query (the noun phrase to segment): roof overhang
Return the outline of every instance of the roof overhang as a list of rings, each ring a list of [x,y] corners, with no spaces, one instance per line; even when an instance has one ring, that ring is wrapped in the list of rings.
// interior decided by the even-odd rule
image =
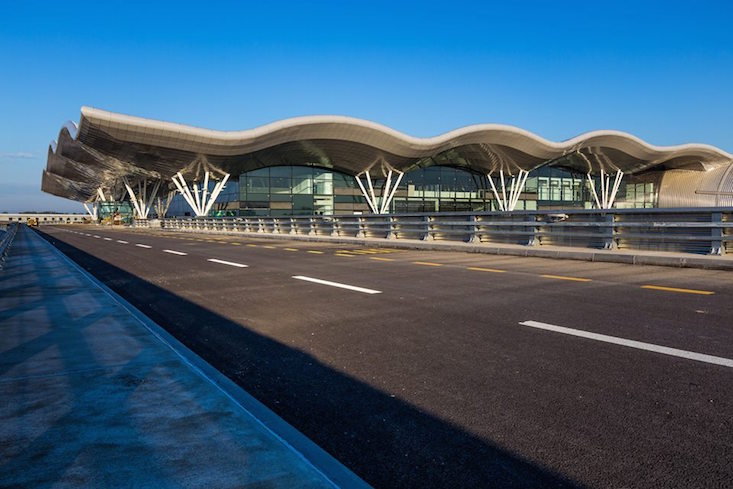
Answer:
[[[266,166],[285,165],[316,165],[354,175],[369,171],[379,174],[389,170],[408,171],[418,165],[442,164],[462,167],[480,173],[529,171],[544,165],[560,166],[584,173],[621,171],[632,174],[655,168],[663,169],[678,168],[707,170],[733,161],[733,156],[713,146],[694,144],[662,147],[651,145],[632,135],[617,131],[592,131],[562,142],[553,142],[516,127],[494,124],[472,125],[430,138],[416,138],[372,122],[343,116],[310,116],[287,119],[245,131],[217,131],[114,113],[83,106],[79,124],[68,123],[63,126],[56,141],[50,147],[42,185],[44,191],[67,198],[84,201],[94,199],[98,188],[113,190],[119,187],[121,178],[157,178],[168,180],[178,172],[191,179],[199,179],[206,170],[214,175],[237,174]]]

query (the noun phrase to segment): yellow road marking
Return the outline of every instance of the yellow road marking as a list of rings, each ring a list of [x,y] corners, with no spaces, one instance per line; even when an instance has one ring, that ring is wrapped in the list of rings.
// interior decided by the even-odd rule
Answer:
[[[234,245],[241,245],[241,243],[237,242],[232,242],[229,244]]]
[[[298,251],[298,249],[292,248],[283,248],[283,250],[288,251]]]
[[[341,253],[336,253],[333,255],[337,256],[344,257],[356,257],[356,255]]]
[[[573,281],[584,282],[589,282],[593,280],[587,278],[573,277],[566,276],[552,275],[541,275],[541,277],[545,278],[563,280]]]
[[[316,254],[321,254],[325,253],[322,251],[310,250],[306,251],[309,253]]]
[[[377,257],[368,257],[373,260],[384,261],[393,261],[395,260],[391,258]]]
[[[468,270],[477,271],[487,272],[500,273],[505,273],[506,271],[504,270],[488,268],[478,267],[467,267]]]
[[[252,247],[256,247],[259,245],[253,244],[249,243],[251,244],[247,244],[247,246]]]
[[[276,247],[275,246],[267,245],[262,245],[263,248],[270,249],[276,249]]]
[[[442,266],[442,264],[430,262],[428,262],[416,261],[411,263],[421,265],[427,266],[431,266],[438,267]]]
[[[651,285],[644,285],[640,288],[665,291],[703,295],[712,295],[716,292],[710,291],[692,289],[678,288],[661,286]]]

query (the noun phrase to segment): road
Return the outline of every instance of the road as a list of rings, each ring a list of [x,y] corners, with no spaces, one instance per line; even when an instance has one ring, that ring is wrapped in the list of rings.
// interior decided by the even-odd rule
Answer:
[[[733,277],[727,272],[413,250],[370,249],[351,245],[154,232],[83,226],[42,227],[42,231],[51,242],[372,485],[388,487],[724,487],[733,479]]]

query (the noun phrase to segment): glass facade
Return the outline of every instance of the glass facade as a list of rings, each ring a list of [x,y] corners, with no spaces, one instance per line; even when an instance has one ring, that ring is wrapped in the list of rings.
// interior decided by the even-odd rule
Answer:
[[[307,166],[277,166],[264,168],[241,174],[239,178],[239,209],[240,215],[258,216],[263,215],[283,216],[288,215],[313,215],[350,214],[356,212],[368,212],[368,207],[353,177],[323,168]]]
[[[273,166],[242,173],[238,179],[231,178],[217,200],[210,214],[214,216],[277,216],[300,215],[367,214],[371,211],[353,176],[315,166]],[[390,206],[390,213],[415,213],[491,211],[499,208],[486,175],[451,166],[432,165],[416,168],[405,174],[396,190]],[[515,210],[595,208],[595,202],[585,175],[556,167],[543,167],[530,173]],[[624,176],[617,194],[616,207],[655,207],[659,181],[652,177],[636,177]],[[191,216],[191,210],[180,196],[176,196],[167,215]],[[375,196],[380,197],[384,183],[384,177],[372,180]],[[501,192],[500,179],[494,176],[495,187]],[[596,176],[595,187],[600,189],[600,179]],[[366,179],[362,176],[362,183],[367,187]],[[507,191],[511,182],[506,178]]]
[[[109,220],[111,221],[118,220],[127,224],[132,222],[134,213],[132,205],[126,201],[119,202],[109,201],[98,202],[98,215],[101,221]]]
[[[658,194],[662,177],[662,172],[651,172],[638,176],[634,175],[625,177],[622,181],[616,201],[615,207],[620,208],[653,208],[658,206]]]

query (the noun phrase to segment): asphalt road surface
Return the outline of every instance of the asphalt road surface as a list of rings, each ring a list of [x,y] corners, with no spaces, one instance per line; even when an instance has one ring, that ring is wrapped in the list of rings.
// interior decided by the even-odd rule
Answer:
[[[372,249],[358,246],[74,226],[44,227],[41,231],[55,245],[368,482],[379,487],[730,487],[733,473],[733,278],[730,272],[636,266],[460,253]]]

